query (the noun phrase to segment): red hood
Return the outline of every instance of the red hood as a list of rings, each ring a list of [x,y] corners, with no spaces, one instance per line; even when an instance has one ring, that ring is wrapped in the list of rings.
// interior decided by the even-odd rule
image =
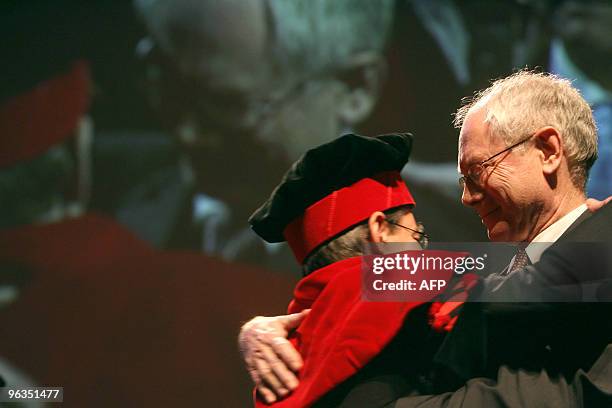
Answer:
[[[361,296],[361,258],[357,257],[338,262],[314,272],[300,281],[294,290],[294,299],[289,306],[288,313],[295,313],[307,308],[313,309],[290,339],[293,344],[304,358],[304,366],[299,374],[300,386],[287,398],[274,404],[275,407],[302,407],[311,405],[328,392],[361,369],[389,343],[402,326],[405,315],[421,303],[377,302],[362,301]],[[262,400],[256,399],[256,406],[261,407],[267,406]]]

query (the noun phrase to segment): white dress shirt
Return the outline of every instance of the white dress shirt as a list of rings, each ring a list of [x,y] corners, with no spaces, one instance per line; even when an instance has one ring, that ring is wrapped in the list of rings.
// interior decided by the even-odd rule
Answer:
[[[587,205],[583,203],[568,213],[539,233],[529,244],[525,249],[531,263],[534,263],[539,261],[542,254],[552,243],[556,242],[571,225],[587,210]],[[508,267],[510,271],[514,262],[514,256]]]

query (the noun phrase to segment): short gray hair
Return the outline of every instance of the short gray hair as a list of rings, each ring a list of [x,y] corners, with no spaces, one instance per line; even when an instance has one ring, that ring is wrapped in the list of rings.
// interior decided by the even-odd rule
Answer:
[[[266,11],[267,23],[271,32],[269,45],[275,63],[289,71],[309,73],[330,69],[336,69],[361,52],[383,53],[388,33],[392,24],[394,0],[260,0]],[[205,15],[204,0],[132,0],[136,11],[156,37],[164,49],[171,49],[170,40],[167,35],[167,25],[174,19],[185,25],[198,24],[198,19]]]
[[[578,188],[584,190],[590,169],[597,158],[597,131],[591,108],[571,82],[548,73],[538,73],[527,70],[522,70],[505,78],[494,81],[490,87],[478,92],[455,113],[454,124],[457,128],[461,127],[469,111],[473,108],[486,107],[485,122],[489,124],[490,134],[501,137],[508,146],[544,126],[552,126],[560,132],[573,184]]]
[[[394,1],[387,0],[267,0],[273,31],[273,52],[278,62],[292,70],[299,69],[310,72],[339,67],[361,52],[383,53],[388,33],[392,22]]]

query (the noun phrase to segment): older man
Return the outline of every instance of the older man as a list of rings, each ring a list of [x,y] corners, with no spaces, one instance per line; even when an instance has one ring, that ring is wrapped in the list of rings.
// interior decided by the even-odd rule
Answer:
[[[568,82],[549,75],[520,72],[496,82],[459,110],[455,122],[461,129],[459,141],[459,165],[463,189],[462,202],[478,213],[492,241],[510,241],[524,243],[511,263],[499,276],[489,279],[486,298],[512,300],[511,296],[526,291],[536,285],[556,285],[568,281],[593,280],[593,265],[604,266],[595,279],[609,279],[612,273],[605,249],[595,245],[585,247],[575,242],[611,241],[612,208],[606,206],[590,219],[584,192],[589,170],[597,157],[597,137],[590,107]],[[584,374],[612,340],[612,331],[604,316],[610,311],[606,305],[575,304],[567,305],[533,304],[498,304],[468,304],[456,326],[436,355],[436,361],[450,368],[454,375],[444,377],[447,384],[452,376],[466,381],[477,376],[496,378],[498,384],[472,382],[455,393],[428,400],[432,407],[442,401],[450,406],[494,406],[499,399],[509,406],[520,405],[521,398],[534,406],[562,406],[571,403],[578,394],[577,402],[586,405],[610,401],[609,386],[612,376],[600,367],[610,365],[610,354],[604,353],[591,372]],[[416,406],[424,400],[407,398],[398,402],[397,407]]]
[[[494,84],[476,95],[472,102],[460,109],[455,122],[461,128],[458,159],[463,189],[462,202],[478,213],[492,241],[511,241],[524,243],[523,247],[503,273],[511,277],[531,262],[536,273],[540,264],[551,267],[545,246],[559,240],[585,236],[592,241],[609,241],[611,228],[600,227],[610,225],[611,215],[608,207],[604,208],[593,222],[584,221],[588,216],[584,189],[589,170],[597,156],[597,135],[589,106],[569,82],[544,74],[519,72]],[[483,331],[480,323],[469,317],[491,314],[505,324],[505,333],[513,332],[521,317],[530,316],[529,310],[511,315],[484,307],[485,311],[465,312],[437,356],[462,355],[464,359],[447,360],[449,367],[465,380],[488,373],[470,369],[482,352],[485,358],[498,363],[499,375],[496,380],[471,381],[454,394],[403,399],[397,406],[413,406],[420,403],[489,406],[514,403],[524,396],[528,402],[555,405],[568,403],[576,397],[575,391],[586,381],[600,398],[611,397],[601,390],[610,379],[608,375],[601,375],[602,367],[608,365],[611,357],[605,353],[589,375],[577,378],[568,388],[566,377],[567,371],[588,370],[594,362],[593,356],[602,352],[603,345],[612,342],[611,332],[604,326],[601,330],[586,332],[583,338],[574,336],[575,349],[556,351],[544,359],[539,353],[534,365],[522,365],[525,361],[513,360],[509,353],[500,358],[491,351],[473,350],[466,339],[476,338],[481,334],[495,338],[493,331]],[[276,326],[268,320],[256,319],[246,325],[241,337],[243,341],[262,329],[275,344],[281,356],[290,355],[280,339]],[[600,315],[602,308],[594,308],[591,316],[579,304],[576,313],[568,315],[568,324],[588,321]],[[519,336],[518,344],[509,345],[508,350],[533,350],[541,345],[525,336]],[[535,319],[532,324],[539,324],[547,341],[552,336],[565,334],[542,319]],[[563,315],[556,309],[547,314],[538,312],[538,316],[554,316],[556,322]],[[258,349],[267,337],[262,335],[248,345]],[[272,370],[267,375],[278,373],[278,361],[271,358]],[[587,335],[595,335],[598,341],[586,341]],[[596,325],[580,325],[579,331]],[[535,326],[525,325],[522,329],[531,330]],[[449,384],[443,384],[436,390],[443,390]]]
[[[281,256],[278,246],[264,246],[245,225],[250,212],[265,199],[285,170],[309,148],[334,138],[342,132],[355,127],[369,116],[377,101],[385,70],[383,49],[392,18],[393,1],[343,0],[332,2],[317,0],[202,1],[198,0],[135,0],[134,4],[150,33],[139,45],[138,50],[147,66],[147,81],[152,103],[171,133],[180,143],[184,167],[183,180],[191,180],[191,190],[179,219],[162,242],[172,247],[195,247],[227,258],[286,267],[293,266],[292,260]],[[152,216],[139,217],[137,211],[130,211],[134,216],[127,221],[136,229],[145,231]],[[146,205],[151,195],[145,193],[140,205]],[[157,218],[167,218],[172,214],[166,211]]]
[[[463,188],[462,203],[473,208],[479,215],[492,241],[531,242],[535,241],[552,242],[585,210],[585,185],[589,171],[597,156],[597,135],[590,108],[586,102],[569,83],[550,76],[522,72],[496,82],[484,92],[477,94],[473,102],[461,108],[456,116],[456,124],[461,126],[459,141],[459,169],[464,176],[460,179]],[[566,216],[573,219],[560,226],[550,227]]]

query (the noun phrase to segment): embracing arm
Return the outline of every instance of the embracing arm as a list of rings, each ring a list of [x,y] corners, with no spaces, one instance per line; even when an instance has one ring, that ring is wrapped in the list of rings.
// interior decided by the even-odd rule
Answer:
[[[309,312],[309,308],[299,313],[274,317],[266,317],[258,316],[243,325],[238,338],[239,347],[250,375],[258,391],[267,403],[271,403],[286,395],[297,387],[298,381],[295,374],[302,367],[303,363],[301,356],[287,339],[289,332],[297,327]]]
[[[483,378],[478,378],[470,380],[457,391],[436,395],[404,397],[385,407],[388,408],[423,408],[518,407],[529,406],[547,408],[582,408],[612,406],[612,345],[608,345],[597,361],[587,373],[581,370],[576,373],[572,381],[568,383],[565,379],[551,376],[546,371],[532,372],[520,370],[511,370],[505,367],[499,368],[497,381]]]

